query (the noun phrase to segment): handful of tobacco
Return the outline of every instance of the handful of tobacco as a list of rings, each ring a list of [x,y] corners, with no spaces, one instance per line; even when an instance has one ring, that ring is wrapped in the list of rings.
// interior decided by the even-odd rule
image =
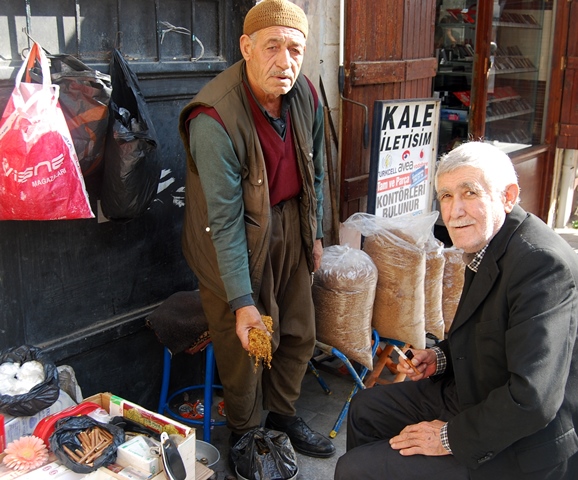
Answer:
[[[270,336],[262,330],[253,327],[249,332],[249,356],[255,358],[254,371],[256,373],[260,361],[269,368],[271,368],[272,351],[271,344],[271,340]],[[268,333],[273,334],[272,323],[272,318],[269,316],[261,315],[263,322],[267,328]]]

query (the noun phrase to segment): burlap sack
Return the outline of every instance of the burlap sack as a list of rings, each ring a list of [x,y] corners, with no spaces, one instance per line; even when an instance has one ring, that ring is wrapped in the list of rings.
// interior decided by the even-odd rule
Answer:
[[[336,348],[346,356],[371,370],[373,368],[371,343],[372,335],[371,323],[377,278],[377,270],[371,258],[363,251],[345,246],[334,245],[324,249],[321,265],[315,274],[312,290],[315,309],[316,325],[317,331],[316,336],[318,340]]]

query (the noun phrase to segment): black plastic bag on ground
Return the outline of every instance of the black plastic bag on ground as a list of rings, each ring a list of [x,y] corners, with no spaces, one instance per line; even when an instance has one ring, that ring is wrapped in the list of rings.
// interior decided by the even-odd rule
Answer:
[[[298,470],[295,452],[288,437],[285,433],[264,428],[256,428],[246,433],[233,447],[231,452],[232,458],[240,475],[249,480],[287,480],[295,477]]]
[[[16,395],[0,395],[0,412],[6,414],[17,417],[26,416],[31,416],[50,406],[58,399],[60,392],[58,374],[56,366],[38,347],[27,345],[16,347],[12,347],[0,353],[0,364],[7,363],[17,363],[21,365],[27,362],[36,361],[42,364],[44,368],[44,381],[34,386],[28,393]]]
[[[51,74],[52,82],[60,87],[59,101],[72,137],[83,175],[87,176],[99,171],[103,164],[109,119],[108,109],[110,101],[112,88],[110,76],[95,70],[89,67],[72,55],[60,54],[48,56],[51,61]]]
[[[51,450],[63,465],[74,472],[84,474],[92,472],[103,466],[106,466],[116,461],[118,447],[125,442],[125,434],[123,429],[115,425],[101,423],[86,415],[66,417],[58,421],[55,425],[55,429],[49,440]],[[91,465],[77,462],[69,457],[64,448],[64,446],[74,452],[83,448],[77,435],[94,427],[98,427],[109,432],[113,437],[112,444],[105,448],[94,460]]]
[[[160,164],[157,153],[158,139],[144,97],[140,89],[137,78],[119,50],[115,49],[111,58],[110,71],[112,86],[112,97],[109,106],[109,127],[106,144],[106,150],[101,191],[101,208],[105,217],[112,220],[129,220],[137,217],[146,211],[156,193],[160,176]]]

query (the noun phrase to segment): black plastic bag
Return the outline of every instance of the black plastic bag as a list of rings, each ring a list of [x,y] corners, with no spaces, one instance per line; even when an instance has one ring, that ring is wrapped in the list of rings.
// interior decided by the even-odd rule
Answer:
[[[233,447],[231,452],[232,458],[240,475],[249,480],[285,480],[295,477],[298,470],[295,452],[288,437],[285,433],[264,428],[256,428],[246,433]]]
[[[137,78],[120,52],[115,48],[111,59],[110,72],[113,90],[109,110],[110,115],[101,192],[101,208],[104,216],[112,220],[127,220],[135,218],[145,212],[156,193],[160,176],[160,165],[157,152],[158,141],[145,99],[141,92]]]
[[[89,67],[72,55],[64,54],[58,54],[54,55],[44,50],[50,62],[51,79],[53,84],[59,85],[59,103],[62,110],[73,141],[83,176],[87,177],[96,172],[100,172],[103,162],[109,119],[109,106],[112,88],[110,76]],[[29,72],[32,80],[38,83],[42,83],[42,73],[39,66],[35,65]]]
[[[83,175],[87,176],[97,172],[102,168],[109,120],[109,106],[112,89],[110,76],[95,70],[89,67],[72,55],[60,54],[48,56],[51,61],[51,76],[53,84],[59,85],[60,89],[59,101],[72,137]]]
[[[49,441],[51,450],[63,465],[74,472],[84,474],[92,472],[103,466],[106,466],[115,462],[117,455],[117,450],[120,445],[125,442],[125,435],[123,429],[115,425],[101,423],[86,415],[64,417],[56,423],[54,432],[50,437]],[[74,452],[76,450],[82,448],[81,443],[77,436],[81,432],[88,430],[96,426],[108,431],[113,437],[112,444],[105,448],[99,456],[94,461],[92,465],[78,463],[69,457],[64,448],[65,446]]]
[[[21,365],[30,361],[37,361],[43,365],[44,369],[44,381],[34,386],[28,393],[17,395],[0,395],[0,412],[6,414],[17,417],[24,416],[31,416],[50,406],[58,399],[60,392],[58,374],[57,368],[38,347],[27,345],[10,348],[0,353],[0,364],[7,363],[18,363]]]

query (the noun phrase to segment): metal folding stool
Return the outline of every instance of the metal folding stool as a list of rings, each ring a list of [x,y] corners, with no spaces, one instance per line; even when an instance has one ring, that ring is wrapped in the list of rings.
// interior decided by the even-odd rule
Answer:
[[[316,345],[325,355],[334,356],[341,360],[354,380],[354,385],[348,397],[345,402],[332,430],[329,435],[331,438],[335,438],[347,414],[351,400],[358,390],[366,388],[363,381],[369,369],[364,365],[358,373],[350,361],[341,351],[334,347],[317,341]],[[331,391],[311,361],[309,363],[310,369],[316,377],[323,389],[329,395]],[[372,359],[375,355],[379,344],[379,336],[377,330],[372,329]]]

